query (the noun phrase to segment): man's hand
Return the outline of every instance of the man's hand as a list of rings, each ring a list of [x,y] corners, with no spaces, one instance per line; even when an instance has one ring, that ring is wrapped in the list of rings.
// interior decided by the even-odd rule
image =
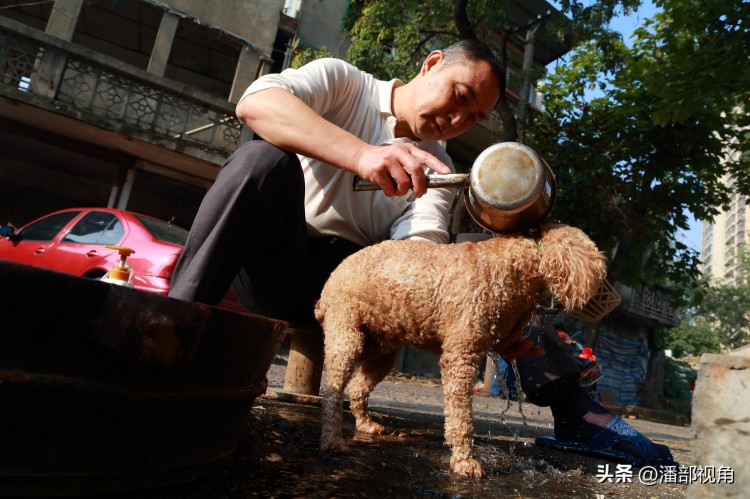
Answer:
[[[451,173],[450,168],[432,155],[420,149],[411,142],[380,146],[367,145],[361,139],[326,120],[289,91],[279,88],[269,88],[247,96],[237,105],[237,115],[243,123],[251,128],[267,141],[284,150],[304,155],[357,174],[360,178],[378,184],[387,196],[405,195],[411,187],[418,198],[425,194],[427,188],[423,166],[427,167],[438,173],[445,174]]]
[[[378,184],[387,196],[402,196],[412,189],[416,197],[424,195],[427,189],[425,174],[423,169],[424,165],[438,173],[445,174],[451,173],[451,169],[434,156],[410,143],[398,143],[384,146],[373,146],[367,145],[362,147],[357,159],[357,174],[364,179]]]
[[[508,336],[497,342],[491,348],[506,360],[511,361],[524,356],[540,356],[545,353],[543,349],[535,346],[531,340],[523,336],[523,327],[518,327],[512,331]]]

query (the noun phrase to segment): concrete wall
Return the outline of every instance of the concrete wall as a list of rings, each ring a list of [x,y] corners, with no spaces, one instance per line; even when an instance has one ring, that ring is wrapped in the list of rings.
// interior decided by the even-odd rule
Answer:
[[[342,26],[342,19],[348,4],[348,0],[327,0],[322,2],[315,0],[308,0],[302,2],[302,8],[298,19],[299,23],[297,35],[303,44],[316,48],[326,48],[335,55],[343,58],[348,47],[348,43],[341,32]]]
[[[265,52],[270,54],[275,38],[279,23],[280,14],[285,0],[223,0],[217,1],[195,0],[166,0],[161,3],[216,27],[224,30],[256,44]]]
[[[694,393],[692,411],[692,426],[696,436],[691,448],[694,466],[718,471],[720,467],[727,467],[733,471],[734,483],[701,483],[694,481],[688,489],[687,497],[691,499],[720,497],[725,498],[733,497],[741,498],[748,497],[750,493],[750,476],[747,472],[750,468],[750,348],[746,347],[728,355],[707,354],[703,356]]]

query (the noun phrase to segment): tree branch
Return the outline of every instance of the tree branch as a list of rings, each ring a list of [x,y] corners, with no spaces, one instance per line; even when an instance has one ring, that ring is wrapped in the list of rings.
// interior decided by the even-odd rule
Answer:
[[[468,0],[455,0],[453,14],[456,27],[462,39],[477,39],[476,35],[474,32],[474,28],[476,24],[471,23],[468,17],[467,8]]]

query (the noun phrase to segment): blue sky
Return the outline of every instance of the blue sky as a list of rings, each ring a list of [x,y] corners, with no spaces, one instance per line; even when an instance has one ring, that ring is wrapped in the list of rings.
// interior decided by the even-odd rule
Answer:
[[[611,23],[611,27],[622,33],[624,41],[629,44],[632,33],[636,29],[641,25],[642,21],[649,18],[656,12],[656,8],[653,4],[651,0],[645,0],[636,13],[628,16],[621,16],[617,18]],[[688,214],[691,220],[689,231],[678,231],[678,238],[684,243],[693,249],[699,252],[701,251],[702,227],[702,223],[696,220]],[[553,5],[559,8],[559,5],[553,0],[548,0]]]

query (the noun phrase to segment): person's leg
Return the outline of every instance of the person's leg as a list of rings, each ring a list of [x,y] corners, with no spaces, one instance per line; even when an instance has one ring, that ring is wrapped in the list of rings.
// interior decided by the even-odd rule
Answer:
[[[524,328],[524,334],[538,347],[544,349],[544,356],[527,356],[516,359],[516,364],[519,372],[522,390],[530,402],[539,406],[550,406],[555,402],[564,398],[559,394],[564,393],[579,385],[580,371],[577,363],[573,360],[560,339],[553,324],[558,312],[553,309],[536,308],[530,324]]]
[[[313,312],[314,307],[329,276],[344,259],[359,250],[361,246],[344,239],[336,237],[310,237],[307,242],[308,246],[308,282],[307,301],[309,305],[304,316],[299,320],[316,323]]]
[[[673,458],[669,447],[654,443],[623,420],[600,405],[582,387],[577,386],[562,394],[563,399],[555,400],[550,404],[555,424],[554,428],[555,438],[545,437],[537,437],[536,442],[538,444],[563,450],[571,450],[638,465],[663,466],[679,466]]]
[[[560,448],[566,448],[565,441],[582,444],[579,449],[601,451],[599,455],[616,457],[611,451],[623,453],[635,461],[641,460],[642,464],[659,465],[676,465],[667,446],[654,444],[615,415],[601,406],[580,385],[580,370],[569,354],[553,326],[554,313],[542,314],[537,313],[525,332],[535,345],[544,348],[545,354],[540,357],[523,357],[516,360],[523,390],[530,402],[540,406],[549,406],[553,414],[555,439],[561,443]],[[554,448],[555,443],[548,441],[546,436],[536,440]]]
[[[536,345],[544,349],[545,355],[537,357],[522,357],[516,360],[523,391],[530,402],[539,406],[549,406],[555,419],[555,433],[558,438],[588,440],[610,422],[613,416],[592,399],[580,386],[580,369],[560,339],[554,326],[555,310],[538,309],[534,314],[531,323],[524,331],[527,337]]]
[[[310,237],[308,243],[309,248],[310,286],[311,294],[316,301],[319,297],[321,291],[333,270],[347,257],[361,249],[362,247],[345,239],[337,237],[326,237],[318,238]]]
[[[172,280],[169,296],[216,305],[231,287],[238,301],[250,311],[281,318],[296,314],[307,302],[302,291],[306,289],[307,241],[304,211],[304,184],[302,171],[297,157],[263,141],[252,141],[242,145],[227,161],[200,206]]]

